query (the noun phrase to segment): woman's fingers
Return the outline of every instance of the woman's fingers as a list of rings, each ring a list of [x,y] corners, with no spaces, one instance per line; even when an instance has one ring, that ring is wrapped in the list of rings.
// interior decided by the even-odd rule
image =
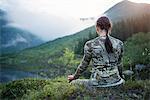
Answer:
[[[73,80],[74,79],[74,75],[68,75],[68,80]]]
[[[68,75],[69,84],[73,79],[74,81],[74,75]]]

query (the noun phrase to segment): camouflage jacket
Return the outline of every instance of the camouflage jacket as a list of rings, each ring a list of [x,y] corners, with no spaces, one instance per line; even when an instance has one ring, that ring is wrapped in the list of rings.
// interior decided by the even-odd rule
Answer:
[[[109,38],[112,44],[114,52],[108,54],[105,48],[104,41],[105,43],[105,38],[99,36],[96,38],[86,42],[84,48],[84,55],[82,60],[75,73],[75,78],[77,79],[81,74],[81,73],[85,71],[89,64],[92,59],[92,63],[93,67],[91,72],[92,72],[91,76],[92,84],[95,85],[104,85],[113,84],[119,82],[122,78],[121,79],[122,71],[122,63],[123,47],[123,42],[118,39],[115,38],[109,35]]]

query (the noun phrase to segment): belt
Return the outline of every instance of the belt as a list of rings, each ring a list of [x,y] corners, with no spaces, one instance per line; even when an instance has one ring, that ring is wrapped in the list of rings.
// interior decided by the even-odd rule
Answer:
[[[100,76],[103,76],[104,75],[103,72],[108,74],[110,76],[111,75],[117,73],[117,68],[114,67],[116,66],[99,66],[92,68],[92,71],[91,72],[95,74],[96,76],[96,74],[100,74]],[[114,73],[114,72],[115,72],[115,73]]]
[[[111,69],[116,67],[113,65],[99,65],[92,68],[94,70],[95,69],[104,70],[106,68],[107,69]]]

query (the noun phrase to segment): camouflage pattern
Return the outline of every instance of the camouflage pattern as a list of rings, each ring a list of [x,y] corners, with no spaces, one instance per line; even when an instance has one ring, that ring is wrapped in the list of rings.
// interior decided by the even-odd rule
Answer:
[[[90,62],[91,60],[92,62],[93,67],[91,73],[92,71],[91,78],[89,80],[89,84],[95,86],[102,87],[120,84],[124,82],[125,81],[121,78],[122,72],[122,61],[121,61],[123,53],[123,42],[118,39],[115,38],[109,35],[108,35],[113,47],[113,53],[108,54],[105,48],[104,41],[105,43],[105,37],[102,37],[100,36],[92,40],[86,42],[84,48],[84,55],[82,60],[75,73],[75,77],[76,79],[85,71],[88,66]]]

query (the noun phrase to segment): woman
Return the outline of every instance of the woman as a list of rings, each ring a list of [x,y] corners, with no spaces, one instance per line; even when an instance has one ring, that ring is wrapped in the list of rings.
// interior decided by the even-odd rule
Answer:
[[[103,16],[99,18],[96,23],[96,31],[99,36],[96,38],[86,42],[84,48],[84,54],[83,58],[74,75],[69,75],[68,78],[71,83],[79,83],[90,86],[101,87],[105,87],[116,86],[121,84],[125,82],[123,78],[122,77],[122,63],[121,61],[123,53],[123,42],[118,39],[114,38],[115,37],[110,36],[111,28],[112,30],[112,25],[110,21],[106,16]],[[90,79],[78,79],[81,74],[85,71],[88,66],[90,62],[91,59],[93,65],[91,77]]]

